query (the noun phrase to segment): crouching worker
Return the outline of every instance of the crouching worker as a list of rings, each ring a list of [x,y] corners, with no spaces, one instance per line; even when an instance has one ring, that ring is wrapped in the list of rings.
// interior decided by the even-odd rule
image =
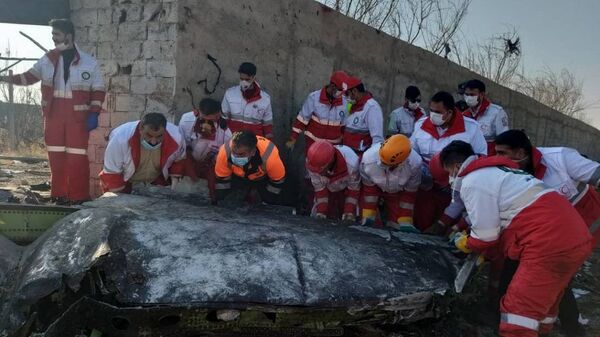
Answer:
[[[176,184],[181,178],[183,171],[183,160],[185,156],[185,142],[176,125],[167,122],[166,118],[161,113],[149,113],[144,116],[141,121],[128,122],[112,130],[104,157],[104,167],[100,174],[101,183],[104,191],[130,193],[132,184],[139,183],[161,185]]]
[[[306,166],[315,191],[314,204],[311,215],[320,218],[341,219],[345,221],[356,221],[357,207],[360,191],[359,158],[351,148],[341,145],[335,146],[324,140],[318,140],[309,147],[307,154]]]
[[[527,173],[517,169],[517,164],[508,159],[500,157],[490,157],[478,159],[470,145],[461,141],[454,141],[442,151],[440,157],[444,168],[450,175],[454,190],[459,191],[472,224],[470,235],[463,234],[455,237],[455,246],[466,253],[479,252],[498,246],[507,257],[521,262],[501,302],[501,321],[499,331],[500,336],[533,337],[550,332],[556,317],[560,300],[566,286],[591,252],[591,236],[583,220],[567,199],[563,197],[540,181]]]
[[[377,216],[379,201],[383,199],[387,221],[385,225],[399,230],[409,232],[419,232],[413,225],[413,212],[417,189],[421,182],[421,172],[422,159],[411,147],[409,139],[403,135],[393,135],[384,142],[372,145],[364,154],[360,167],[360,171],[362,182],[362,219],[363,225],[375,224]]]
[[[253,189],[257,191],[262,201],[271,204],[279,204],[285,177],[285,168],[279,156],[279,152],[274,143],[263,137],[257,136],[250,131],[239,131],[234,133],[232,139],[221,147],[217,156],[215,171],[217,179],[216,183],[217,199],[222,200],[235,189],[244,196],[248,197],[248,192],[252,195]]]
[[[221,105],[218,101],[208,98],[201,100],[198,106],[198,110],[192,111],[184,114],[181,119],[179,125],[179,129],[185,140],[187,156],[185,162],[185,176],[196,182],[199,178],[207,180],[209,195],[212,203],[216,203],[216,185],[215,166],[216,156],[221,146],[230,141],[232,134],[227,125],[227,121],[222,118]]]

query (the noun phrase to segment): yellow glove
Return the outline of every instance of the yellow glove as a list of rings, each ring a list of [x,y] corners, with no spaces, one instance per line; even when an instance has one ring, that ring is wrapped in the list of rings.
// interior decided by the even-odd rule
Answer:
[[[293,150],[294,146],[295,146],[296,140],[294,139],[290,139],[286,142],[285,146],[290,150]]]
[[[465,233],[463,232],[464,233],[457,234],[454,238],[454,243],[457,249],[458,249],[463,252],[468,254],[472,252],[467,246],[467,241],[469,236]]]

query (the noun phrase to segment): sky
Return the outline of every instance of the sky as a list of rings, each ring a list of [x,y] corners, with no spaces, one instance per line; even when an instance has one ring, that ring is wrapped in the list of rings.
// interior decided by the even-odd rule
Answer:
[[[473,40],[485,40],[512,27],[518,31],[521,41],[525,73],[535,74],[547,67],[557,72],[564,68],[572,72],[582,81],[586,102],[593,106],[586,110],[595,126],[600,128],[600,21],[597,17],[600,13],[600,0],[579,0],[575,1],[552,0],[472,0],[461,33]],[[38,47],[19,34],[19,30],[28,34],[48,48],[53,46],[49,27],[5,24],[0,23],[0,53],[4,54],[9,43],[14,54],[24,57],[40,57],[44,54]],[[31,63],[25,63],[14,68],[18,72],[27,70]]]
[[[578,0],[574,1],[554,0],[473,0],[462,28],[463,33],[476,40],[482,40],[507,30],[507,27],[515,27],[520,36],[525,72],[532,75],[548,67],[556,72],[564,68],[574,73],[578,79],[582,80],[586,103],[595,105],[586,111],[591,118],[593,126],[600,127],[600,0]]]

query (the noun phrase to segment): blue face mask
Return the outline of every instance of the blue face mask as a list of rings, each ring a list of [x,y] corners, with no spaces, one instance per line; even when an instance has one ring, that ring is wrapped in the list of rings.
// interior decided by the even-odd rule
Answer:
[[[235,155],[231,154],[231,160],[233,164],[233,165],[241,167],[245,166],[249,161],[249,158],[247,157],[236,157]]]
[[[142,147],[147,150],[153,150],[160,149],[162,144],[162,142],[157,144],[153,145],[146,141],[147,140],[142,139],[141,142]]]

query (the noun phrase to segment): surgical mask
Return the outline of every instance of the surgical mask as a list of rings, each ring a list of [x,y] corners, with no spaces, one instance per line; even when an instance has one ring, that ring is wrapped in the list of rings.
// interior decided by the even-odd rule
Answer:
[[[251,86],[253,82],[252,81],[242,80],[240,82],[240,86],[243,91],[244,91],[248,90]]]
[[[64,51],[64,50],[68,49],[68,45],[67,45],[63,42],[55,45],[56,49],[58,49],[60,51]]]
[[[247,157],[238,157],[232,154],[231,155],[231,160],[234,166],[242,167],[244,166],[249,162],[249,158]]]
[[[156,150],[161,148],[162,142],[153,145],[144,139],[142,139],[141,142],[142,147],[147,150],[152,150],[150,151]]]
[[[443,114],[431,111],[430,112],[430,119],[433,124],[437,126],[440,126],[444,124]]]
[[[476,107],[478,104],[478,96],[475,95],[475,96],[464,95],[464,99],[466,103],[469,107]]]
[[[419,102],[409,102],[408,107],[409,109],[413,111],[419,108],[420,106]]]

